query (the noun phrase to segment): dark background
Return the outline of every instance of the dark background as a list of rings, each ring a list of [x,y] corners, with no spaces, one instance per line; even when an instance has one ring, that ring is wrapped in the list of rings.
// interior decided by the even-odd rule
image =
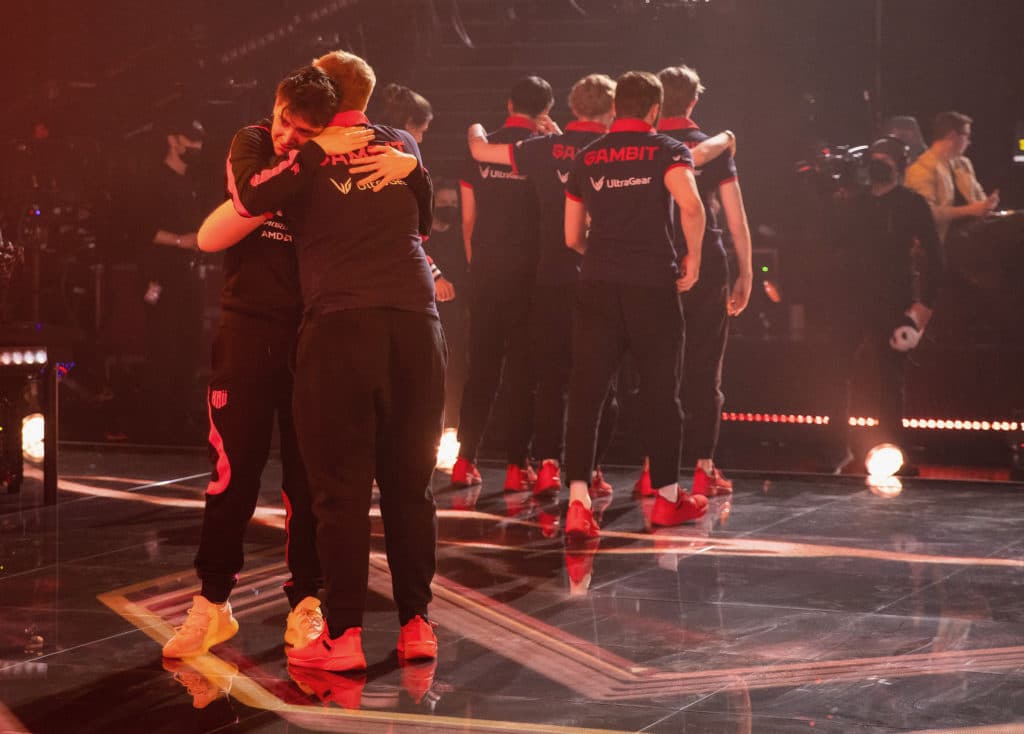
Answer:
[[[1011,163],[1017,139],[1024,136],[1024,3],[1019,0],[541,0],[299,0],[142,3],[126,0],[79,4],[63,0],[5,3],[0,45],[5,114],[0,117],[0,207],[6,234],[15,231],[25,193],[35,186],[92,208],[90,253],[84,258],[73,241],[61,255],[61,273],[77,268],[87,284],[91,262],[129,263],[140,243],[132,219],[140,170],[164,153],[157,130],[162,120],[185,111],[203,122],[208,132],[205,157],[197,173],[208,206],[222,198],[224,153],[235,129],[270,112],[275,84],[286,72],[332,49],[343,48],[365,56],[377,71],[379,87],[392,80],[409,85],[432,101],[435,117],[422,149],[435,176],[459,177],[468,123],[501,124],[510,83],[527,73],[545,76],[555,89],[554,118],[564,124],[570,118],[565,98],[573,81],[588,73],[660,68],[681,62],[697,67],[707,88],[694,116],[709,132],[729,127],[739,135],[739,166],[756,249],[765,249],[786,301],[776,308],[758,291],[736,334],[727,364],[728,409],[815,412],[813,395],[822,357],[810,347],[785,345],[791,304],[805,304],[809,326],[823,297],[819,237],[812,225],[820,205],[795,175],[795,163],[830,145],[869,143],[888,115],[913,115],[926,132],[934,113],[954,108],[975,118],[973,144],[968,151],[985,190],[1001,189],[1003,206],[1024,208],[1024,166]],[[920,349],[907,414],[1006,418],[1024,415],[1014,335],[1000,335],[965,355],[956,351],[961,336]],[[130,293],[118,307],[115,294],[106,298],[107,320],[138,331],[137,294]],[[97,378],[83,364],[78,379],[100,385],[117,377],[109,368]],[[50,133],[45,142],[28,142],[41,121]],[[117,339],[116,349],[131,351],[131,338]],[[208,311],[216,316],[216,290],[212,290]],[[87,293],[80,325],[89,325]],[[938,315],[931,334],[942,334]]]

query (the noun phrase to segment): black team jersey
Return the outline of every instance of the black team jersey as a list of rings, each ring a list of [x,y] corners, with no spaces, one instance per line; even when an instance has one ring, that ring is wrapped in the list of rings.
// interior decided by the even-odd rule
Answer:
[[[564,134],[530,137],[510,145],[510,156],[513,162],[512,172],[525,174],[537,192],[540,209],[539,259],[536,282],[541,285],[561,285],[578,281],[581,255],[565,246],[564,230],[565,188],[576,152],[607,132],[604,126],[596,122],[573,121],[567,125]]]
[[[366,147],[348,154],[328,156],[316,142],[310,141],[263,168],[245,167],[242,161],[229,160],[236,209],[244,216],[282,208],[296,239],[301,289],[305,308],[320,313],[363,308],[389,308],[437,315],[430,265],[422,247],[422,236],[431,229],[432,187],[413,137],[404,131],[371,124],[361,111],[348,111],[334,116],[331,126],[367,125],[376,136],[369,145],[387,145],[415,155],[421,163],[408,178],[396,181],[379,192],[357,182],[366,174],[351,174],[348,169],[369,153]]]
[[[268,220],[238,243],[225,251],[223,264],[225,277],[221,300],[224,322],[256,328],[263,325],[296,329],[301,312],[301,302],[298,267],[292,235],[282,217],[276,216]],[[269,120],[263,120],[238,132],[232,142],[229,159],[247,167],[261,167],[274,158]]]
[[[658,133],[641,119],[622,119],[614,122],[608,134],[600,137],[577,154],[566,187],[566,196],[585,205],[591,219],[586,255],[583,259],[582,279],[630,285],[660,286],[672,283],[679,275],[679,255],[674,244],[673,201],[664,181],[665,172],[676,166],[693,167],[691,153],[685,144]]]
[[[203,217],[194,182],[190,175],[180,175],[162,162],[148,176],[141,217],[144,245],[143,265],[148,279],[159,282],[165,288],[174,289],[197,280],[192,270],[197,253],[172,246],[154,244],[152,240],[158,230],[179,234],[196,232]]]
[[[718,206],[713,205],[720,187],[725,184],[739,179],[734,159],[730,151],[725,152],[695,170],[698,189],[706,212],[706,225],[702,248],[702,264],[715,262],[716,255],[719,263],[725,254],[722,238],[722,231],[717,218]],[[690,119],[685,117],[662,118],[658,126],[658,131],[686,144],[691,150],[709,137]],[[687,252],[685,239],[677,216],[676,235],[680,244],[680,254]]]
[[[472,247],[471,271],[476,274],[495,275],[534,273],[537,268],[539,207],[536,192],[524,173],[518,173],[508,166],[478,162],[469,157],[460,185],[473,189],[476,209],[476,217],[471,241]],[[514,115],[508,118],[502,128],[488,135],[489,142],[512,144],[535,135],[537,130],[525,117]]]

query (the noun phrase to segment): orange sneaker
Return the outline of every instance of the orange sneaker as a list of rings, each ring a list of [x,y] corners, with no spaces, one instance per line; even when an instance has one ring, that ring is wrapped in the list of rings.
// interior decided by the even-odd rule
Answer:
[[[673,526],[701,518],[707,513],[708,501],[706,497],[701,495],[691,495],[680,490],[678,499],[676,503],[671,503],[658,492],[651,514],[651,521],[653,525],[666,526]]]
[[[613,488],[611,484],[606,481],[600,468],[593,470],[591,483],[589,489],[589,493],[591,497],[608,496],[613,493]],[[649,483],[649,474],[648,481]]]
[[[560,467],[558,461],[551,459],[545,459],[542,463],[535,482],[533,489],[534,494],[540,494],[551,491],[558,492],[561,487]]]
[[[468,460],[460,456],[453,466],[451,477],[451,483],[456,486],[467,487],[483,483],[480,473],[475,465]]]
[[[710,497],[733,493],[733,485],[732,481],[724,477],[717,467],[713,468],[711,475],[705,473],[699,466],[695,470],[692,491],[694,495],[704,495]]]
[[[438,642],[431,623],[422,616],[418,615],[401,627],[397,645],[397,650],[401,659],[409,660],[424,659],[434,659],[437,655]]]
[[[351,627],[337,638],[331,639],[329,629],[325,626],[323,632],[313,643],[301,648],[287,648],[286,653],[289,664],[302,667],[314,668],[338,672],[363,670],[367,668],[361,642],[361,627]]]
[[[565,534],[568,538],[577,539],[598,538],[601,532],[594,518],[591,509],[586,508],[580,500],[570,502],[566,517],[565,528]]]

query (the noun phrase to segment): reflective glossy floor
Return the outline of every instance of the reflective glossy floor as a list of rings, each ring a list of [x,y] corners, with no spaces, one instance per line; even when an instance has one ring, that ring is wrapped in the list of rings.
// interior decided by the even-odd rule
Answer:
[[[733,499],[715,498],[705,521],[651,532],[644,502],[630,496],[635,468],[607,472],[616,492],[600,513],[604,532],[599,541],[567,546],[560,529],[565,500],[501,491],[503,471],[485,467],[483,489],[452,490],[444,473],[435,475],[441,540],[432,616],[438,621],[441,652],[436,665],[400,666],[394,648],[397,629],[378,518],[364,638],[369,668],[364,678],[311,672],[290,675],[284,656],[283,521],[276,462],[266,470],[264,500],[248,536],[246,569],[231,599],[242,631],[207,655],[185,662],[161,661],[160,646],[183,616],[198,586],[190,565],[199,531],[205,475],[204,455],[77,451],[62,452],[59,505],[41,508],[39,475],[34,470],[20,495],[0,496],[0,732],[516,732],[642,731],[697,732],[1023,731],[1024,708],[1024,490],[1018,485],[907,480],[899,487],[869,489],[860,479],[810,476],[771,480],[739,475]]]

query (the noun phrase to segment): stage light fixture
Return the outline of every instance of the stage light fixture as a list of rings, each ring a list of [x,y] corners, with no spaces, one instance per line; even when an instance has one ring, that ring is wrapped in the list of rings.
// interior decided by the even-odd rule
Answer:
[[[890,443],[885,443],[874,446],[866,455],[865,466],[870,478],[882,478],[891,477],[899,471],[904,462],[904,455],[899,447]]]
[[[22,453],[25,460],[38,463],[43,461],[45,454],[44,438],[45,432],[44,416],[40,413],[33,413],[24,417],[22,421]]]

